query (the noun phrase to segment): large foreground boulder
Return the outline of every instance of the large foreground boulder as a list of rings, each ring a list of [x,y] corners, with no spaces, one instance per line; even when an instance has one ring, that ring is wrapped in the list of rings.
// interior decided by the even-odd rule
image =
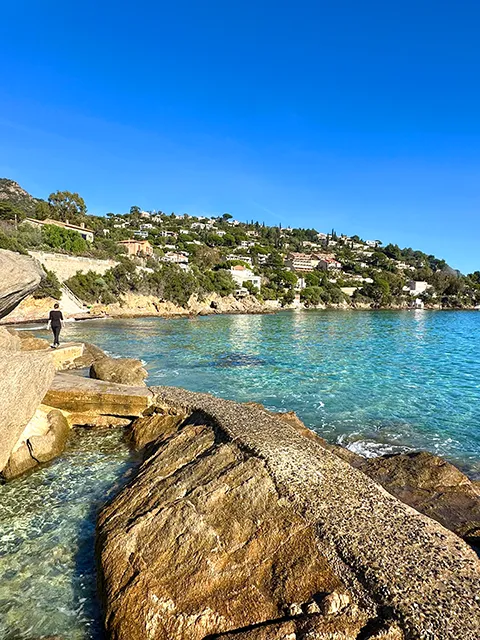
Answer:
[[[173,388],[155,388],[154,413],[132,425],[136,445],[145,444],[145,460],[132,482],[103,510],[98,520],[97,546],[100,568],[100,586],[108,634],[118,640],[204,640],[208,638],[240,638],[247,640],[374,640],[477,640],[480,636],[480,604],[478,598],[480,560],[470,547],[450,531],[401,502],[361,472],[278,417],[269,415],[263,410]]]
[[[61,411],[40,404],[11,453],[8,463],[2,472],[2,476],[7,480],[18,476],[36,467],[40,464],[52,460],[63,452],[70,432],[70,428],[66,419]]]
[[[144,379],[148,376],[141,361],[137,359],[125,358],[118,358],[104,357],[93,362],[90,368],[90,377],[96,379],[133,386],[145,385]]]
[[[40,404],[52,381],[55,373],[55,369],[50,354],[41,352],[1,352],[0,357],[0,471],[2,471],[7,463],[14,448],[26,426],[33,416],[37,408]]]
[[[6,250],[0,249],[0,318],[4,317],[17,306],[20,302],[37,288],[40,283],[43,274],[43,270],[38,262],[30,257]]]
[[[4,350],[8,352],[13,351],[19,351],[21,348],[21,342],[17,332],[13,332],[6,329],[2,327],[0,327],[0,357],[5,357],[5,354],[1,355]]]

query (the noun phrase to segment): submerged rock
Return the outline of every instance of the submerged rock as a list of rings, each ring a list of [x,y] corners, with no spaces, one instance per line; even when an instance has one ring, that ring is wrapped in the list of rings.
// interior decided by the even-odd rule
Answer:
[[[38,262],[29,256],[19,254],[11,251],[0,249],[0,318],[4,317],[17,306],[20,302],[37,288],[40,283],[43,274],[43,270]]]
[[[140,360],[128,358],[116,358],[104,357],[93,362],[90,368],[90,377],[97,379],[120,384],[124,384],[132,386],[145,385],[144,379],[148,376]]]
[[[209,638],[281,639],[408,639],[477,640],[480,636],[480,608],[477,594],[480,575],[480,561],[470,547],[442,526],[402,503],[361,472],[281,419],[263,410],[173,388],[155,388],[154,414],[136,423],[138,444],[149,443],[139,473],[102,512],[98,520],[97,547],[107,632],[118,640],[197,640]]]

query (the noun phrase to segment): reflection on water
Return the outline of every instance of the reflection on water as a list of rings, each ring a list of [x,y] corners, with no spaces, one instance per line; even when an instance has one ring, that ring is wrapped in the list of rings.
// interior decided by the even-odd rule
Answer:
[[[96,597],[95,568],[93,551],[96,514],[111,493],[117,491],[134,465],[134,460],[123,440],[122,430],[78,432],[74,434],[64,455],[52,463],[26,477],[19,478],[0,487],[0,639],[27,640],[57,634],[69,640],[98,640],[103,637],[100,613]]]
[[[65,338],[89,340],[113,354],[142,358],[146,363],[150,383],[180,386],[242,401],[256,401],[278,410],[295,410],[306,423],[331,441],[340,441],[368,454],[396,451],[405,447],[427,449],[449,458],[473,473],[480,472],[480,314],[476,312],[399,312],[319,311],[265,315],[209,316],[196,320],[151,318],[75,323],[66,329]]]

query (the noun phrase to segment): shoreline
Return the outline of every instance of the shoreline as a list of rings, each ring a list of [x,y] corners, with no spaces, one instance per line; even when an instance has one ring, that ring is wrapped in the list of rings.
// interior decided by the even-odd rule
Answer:
[[[288,312],[292,313],[305,312],[402,312],[469,312],[480,311],[474,307],[468,308],[463,307],[449,308],[432,307],[421,309],[416,309],[408,307],[360,307],[339,305],[335,306],[301,307],[268,308],[257,310],[239,310],[235,309],[219,311],[218,310],[194,312],[186,309],[182,312],[137,312],[133,309],[122,313],[91,315],[87,313],[82,317],[78,314],[67,317],[67,321],[82,322],[92,320],[107,320],[142,318],[179,319],[214,316],[237,315],[273,315]],[[28,318],[14,318],[10,319],[8,317],[0,319],[0,326],[18,326],[30,324],[47,324],[48,316]]]

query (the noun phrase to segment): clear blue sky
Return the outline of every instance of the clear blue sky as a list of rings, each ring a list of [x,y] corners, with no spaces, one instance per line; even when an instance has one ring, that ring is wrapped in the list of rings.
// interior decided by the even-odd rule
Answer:
[[[267,0],[85,1],[17,0],[3,4],[0,28],[0,176],[11,177],[36,196],[45,197],[56,189],[77,191],[85,198],[90,212],[126,211],[133,203],[147,209],[206,214],[231,213],[240,220],[255,219],[271,224],[303,226],[376,238],[434,253],[465,273],[480,268],[480,3],[476,0],[328,0]]]

